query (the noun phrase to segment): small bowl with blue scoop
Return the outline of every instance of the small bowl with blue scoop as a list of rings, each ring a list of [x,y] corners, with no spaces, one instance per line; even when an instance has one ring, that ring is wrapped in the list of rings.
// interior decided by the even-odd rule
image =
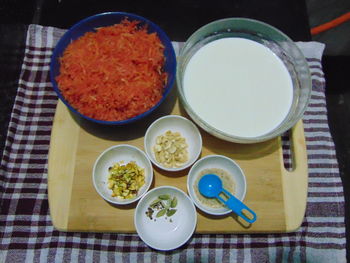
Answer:
[[[243,172],[236,162],[226,156],[218,155],[209,155],[204,157],[195,163],[190,170],[187,180],[187,184],[188,192],[197,207],[204,212],[213,215],[226,215],[233,212],[240,217],[249,223],[255,222],[257,218],[256,214],[253,210],[243,203],[246,192],[246,180]]]
[[[256,216],[255,212],[248,207],[242,202],[229,192],[223,188],[222,180],[218,176],[214,174],[205,174],[200,180],[198,184],[199,192],[207,198],[216,198],[238,215],[248,222],[248,223],[252,223],[256,221]],[[252,215],[252,218],[248,218],[243,211],[246,210]],[[228,198],[226,201],[220,194],[226,195]]]

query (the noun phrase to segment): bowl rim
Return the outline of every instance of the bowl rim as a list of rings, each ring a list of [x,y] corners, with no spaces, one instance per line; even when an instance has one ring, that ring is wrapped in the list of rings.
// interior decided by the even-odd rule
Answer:
[[[190,178],[194,176],[193,171],[200,163],[212,158],[219,158],[224,159],[228,161],[233,165],[238,168],[242,176],[244,189],[242,197],[242,198],[238,199],[243,202],[245,198],[247,189],[247,182],[245,174],[241,167],[232,159],[226,156],[222,155],[212,154],[213,155],[209,155],[205,156],[196,162],[191,168],[188,174],[187,179],[187,190],[190,197],[197,208],[203,212],[204,212],[210,215],[217,215],[217,216],[229,214],[233,212],[230,208],[226,211],[220,212],[215,212],[205,209],[205,206],[201,207],[200,206],[195,196],[192,196],[192,191],[189,189],[193,189],[190,186]]]
[[[157,250],[164,251],[166,251],[173,250],[182,246],[183,245],[190,239],[194,232],[196,228],[198,219],[197,218],[197,214],[196,207],[193,201],[188,194],[181,189],[174,186],[166,185],[162,185],[164,186],[160,186],[156,187],[149,191],[144,195],[142,197],[138,203],[135,209],[134,214],[134,224],[138,235],[144,243],[153,248]],[[156,191],[163,189],[169,189],[169,188],[174,190],[182,194],[189,202],[191,209],[193,212],[194,220],[190,221],[186,221],[193,225],[192,226],[191,230],[183,241],[176,246],[171,248],[166,249],[162,248],[158,248],[154,246],[152,246],[143,239],[142,235],[139,230],[138,225],[138,219],[136,215],[137,211],[142,208],[140,208],[145,198],[149,195],[150,195]]]
[[[153,112],[162,103],[173,88],[176,77],[176,73],[177,63],[176,56],[174,48],[170,39],[164,31],[156,24],[148,19],[138,15],[130,13],[124,12],[103,12],[90,16],[78,21],[69,28],[61,37],[58,41],[54,49],[50,58],[50,78],[52,86],[54,90],[59,98],[69,109],[71,111],[81,117],[92,122],[107,125],[123,125],[131,123],[141,119],[146,116]],[[166,41],[163,42],[165,48],[169,48],[169,55],[172,59],[171,58],[172,63],[170,65],[171,72],[173,72],[172,76],[168,77],[167,82],[163,89],[162,97],[157,104],[145,112],[141,113],[141,114],[125,120],[115,121],[108,121],[96,119],[85,115],[81,113],[71,105],[65,98],[61,92],[55,79],[54,73],[53,69],[55,61],[59,56],[58,52],[58,48],[67,40],[71,39],[71,33],[85,23],[94,20],[98,19],[106,16],[122,16],[130,18],[137,20],[148,25],[155,29],[158,35]]]
[[[284,130],[287,131],[293,127],[303,116],[309,104],[311,96],[312,88],[312,82],[310,70],[306,59],[301,50],[291,38],[290,38],[284,33],[275,27],[271,25],[261,21],[249,18],[239,17],[230,17],[216,20],[204,25],[191,34],[179,51],[178,60],[181,64],[182,57],[184,51],[193,40],[198,33],[213,25],[218,24],[225,22],[230,22],[234,23],[239,21],[242,22],[246,21],[247,22],[259,24],[279,34],[287,40],[299,54],[301,58],[307,72],[307,80],[309,88],[307,94],[306,103],[301,110],[299,115],[295,119],[294,121],[289,123]],[[179,94],[179,98],[182,104],[186,105],[186,112],[190,115],[192,119],[198,119],[198,125],[206,131],[216,137],[228,141],[238,143],[243,143],[247,144],[263,142],[277,137],[283,134],[283,132],[273,133],[269,134],[265,134],[257,137],[246,137],[238,136],[226,133],[210,125],[205,121],[197,115],[185,99],[183,92],[177,84],[177,89]],[[177,67],[176,78],[177,83],[181,82],[180,78],[179,67]]]
[[[154,165],[163,170],[171,172],[175,172],[184,170],[194,164],[201,154],[203,142],[201,134],[197,126],[190,120],[182,116],[173,114],[171,115],[166,115],[159,118],[154,121],[147,129],[144,138],[144,148],[147,155],[150,160]],[[193,128],[193,129],[198,136],[199,140],[198,149],[198,150],[195,155],[193,161],[189,161],[186,165],[176,168],[169,168],[165,167],[157,162],[150,151],[149,153],[149,147],[153,147],[150,144],[148,148],[147,139],[148,138],[151,130],[156,124],[164,120],[165,119],[172,119],[170,118],[180,119],[190,124]]]
[[[138,148],[138,147],[128,144],[117,144],[119,145],[114,145],[109,147],[99,154],[99,156],[97,157],[93,166],[92,175],[92,179],[94,187],[97,193],[107,202],[117,205],[127,205],[136,202],[140,199],[147,193],[151,186],[153,181],[154,175],[153,167],[151,162],[145,152]],[[99,162],[104,155],[108,152],[116,148],[123,148],[121,147],[125,147],[133,150],[141,154],[144,158],[150,170],[150,182],[148,186],[146,188],[144,192],[135,198],[125,201],[122,202],[114,200],[107,200],[105,196],[101,192],[97,186],[96,178],[95,173],[96,167]]]

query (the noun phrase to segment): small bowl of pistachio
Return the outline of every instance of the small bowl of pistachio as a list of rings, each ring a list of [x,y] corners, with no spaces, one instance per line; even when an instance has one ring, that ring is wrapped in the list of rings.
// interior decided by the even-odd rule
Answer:
[[[151,124],[147,130],[144,139],[145,152],[154,165],[166,171],[179,171],[187,168],[193,164],[199,157],[202,149],[202,138],[198,128],[193,122],[181,116],[175,115],[168,115],[158,119]]]
[[[126,205],[134,202],[138,200],[147,192],[151,185],[153,178],[153,170],[152,165],[146,154],[141,150],[134,146],[126,144],[121,144],[110,147],[101,153],[94,164],[92,177],[94,186],[98,194],[107,201],[116,205]]]

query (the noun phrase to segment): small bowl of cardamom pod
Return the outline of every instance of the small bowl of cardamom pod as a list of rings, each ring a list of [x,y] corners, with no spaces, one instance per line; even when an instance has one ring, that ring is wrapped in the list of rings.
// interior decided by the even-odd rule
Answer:
[[[149,127],[146,132],[144,139],[144,145],[145,151],[148,157],[154,165],[164,170],[173,172],[183,170],[189,167],[197,160],[201,153],[202,147],[202,138],[199,130],[195,124],[187,118],[177,115],[167,115],[155,120]]]
[[[165,251],[176,249],[186,243],[191,237],[195,230],[197,222],[197,215],[195,206],[190,197],[185,192],[178,188],[171,186],[160,186],[146,193],[139,201],[135,210],[134,219],[135,228],[139,236],[146,244],[154,249]]]

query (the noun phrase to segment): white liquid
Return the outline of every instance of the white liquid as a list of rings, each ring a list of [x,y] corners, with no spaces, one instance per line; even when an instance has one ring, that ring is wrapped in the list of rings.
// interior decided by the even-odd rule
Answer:
[[[199,49],[190,60],[186,67],[183,81],[184,89],[184,95],[196,114],[210,125],[221,131],[232,135],[244,137],[255,137],[263,135],[274,129],[284,120],[290,109],[292,103],[293,93],[292,80],[284,64],[274,53],[264,46],[253,41],[241,38],[224,38],[210,43]]]

